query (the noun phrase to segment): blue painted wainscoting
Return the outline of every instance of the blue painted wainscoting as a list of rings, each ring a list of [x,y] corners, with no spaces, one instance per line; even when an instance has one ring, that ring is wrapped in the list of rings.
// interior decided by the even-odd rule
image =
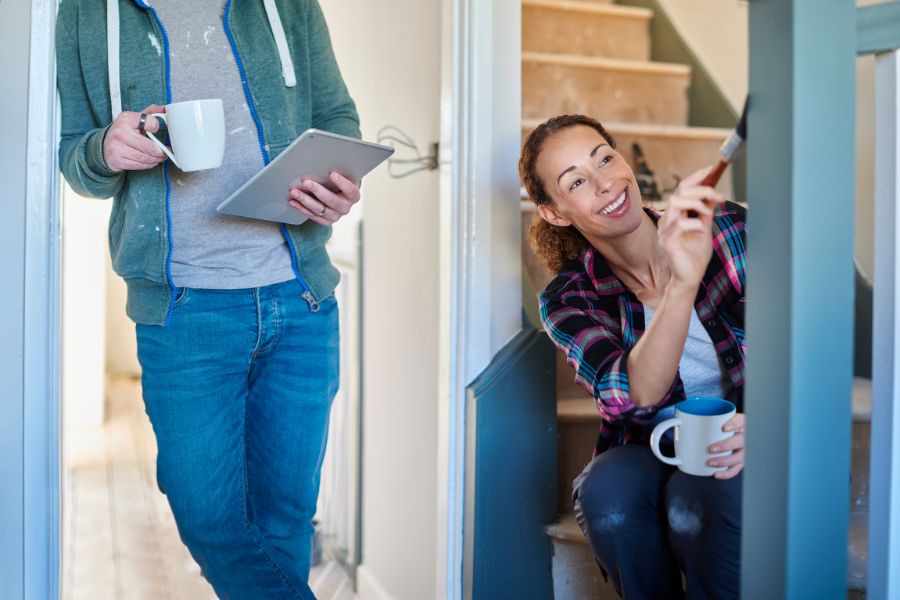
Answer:
[[[472,537],[471,574],[472,598],[476,600],[495,600],[507,598],[545,600],[552,597],[551,564],[551,544],[543,529],[556,519],[557,428],[556,424],[555,349],[543,331],[525,329],[513,338],[469,388],[467,394],[468,450],[467,467],[474,476],[474,489],[468,489],[467,531]]]

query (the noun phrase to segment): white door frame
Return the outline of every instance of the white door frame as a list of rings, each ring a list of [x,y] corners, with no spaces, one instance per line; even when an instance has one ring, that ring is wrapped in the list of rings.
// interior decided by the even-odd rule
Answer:
[[[56,156],[57,134],[54,36],[57,0],[32,0],[28,2],[0,2],[0,111],[4,116],[4,135],[0,149],[0,178],[11,202],[5,206],[0,277],[6,287],[0,306],[0,329],[3,333],[0,349],[0,404],[3,408],[0,477],[3,488],[0,516],[0,578],[4,583],[4,594],[15,600],[57,598],[59,594],[60,548],[60,459],[59,394],[61,207]]]
[[[521,140],[521,0],[443,0],[441,143],[441,242],[440,279],[441,285],[439,436],[438,452],[437,599],[471,598],[471,586],[464,576],[472,562],[471,540],[465,540],[466,507],[473,494],[466,467],[466,388],[488,365],[493,357],[522,328],[520,186],[516,172]]]
[[[897,317],[900,306],[900,240],[900,179],[898,173],[900,162],[900,50],[894,50],[876,56],[875,215],[875,266],[873,348],[873,375],[870,486],[868,592],[870,598],[896,598],[900,593],[900,575],[894,567],[900,555],[900,399],[900,324]]]

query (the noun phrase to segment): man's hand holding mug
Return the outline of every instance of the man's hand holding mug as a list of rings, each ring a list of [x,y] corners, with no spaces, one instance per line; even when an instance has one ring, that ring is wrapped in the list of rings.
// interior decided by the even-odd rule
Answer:
[[[103,156],[107,166],[112,170],[118,172],[134,170],[143,170],[155,167],[167,158],[166,154],[148,138],[142,134],[139,128],[142,114],[146,115],[165,112],[165,106],[152,104],[140,113],[124,111],[117,116],[107,133],[103,143]],[[149,119],[145,117],[144,130],[152,133],[158,131],[160,125],[156,119]]]

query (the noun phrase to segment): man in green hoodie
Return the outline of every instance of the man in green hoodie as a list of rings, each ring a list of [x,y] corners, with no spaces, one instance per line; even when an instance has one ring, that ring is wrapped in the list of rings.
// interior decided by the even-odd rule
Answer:
[[[58,81],[62,110],[60,161],[66,179],[80,195],[114,199],[108,235],[114,269],[128,284],[127,314],[136,322],[144,401],[158,441],[158,484],[168,497],[182,538],[220,598],[249,599],[314,598],[307,584],[312,530],[330,406],[338,384],[338,314],[333,292],[339,277],[325,250],[331,224],[346,214],[359,198],[358,185],[334,173],[335,194],[311,180],[290,191],[291,204],[310,219],[297,227],[217,214],[215,207],[310,127],[359,138],[358,116],[336,64],[318,0],[151,0],[61,0],[57,27]],[[153,145],[143,132],[159,129],[149,113],[163,111],[166,103],[220,97],[225,109],[226,149],[221,168],[183,173]]]

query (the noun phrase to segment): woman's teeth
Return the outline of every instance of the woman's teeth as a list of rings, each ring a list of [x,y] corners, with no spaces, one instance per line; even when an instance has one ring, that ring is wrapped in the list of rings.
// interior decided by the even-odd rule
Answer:
[[[600,214],[604,215],[608,215],[613,212],[619,208],[624,204],[626,197],[626,192],[624,189],[617,198],[613,202],[609,204],[600,211]]]

